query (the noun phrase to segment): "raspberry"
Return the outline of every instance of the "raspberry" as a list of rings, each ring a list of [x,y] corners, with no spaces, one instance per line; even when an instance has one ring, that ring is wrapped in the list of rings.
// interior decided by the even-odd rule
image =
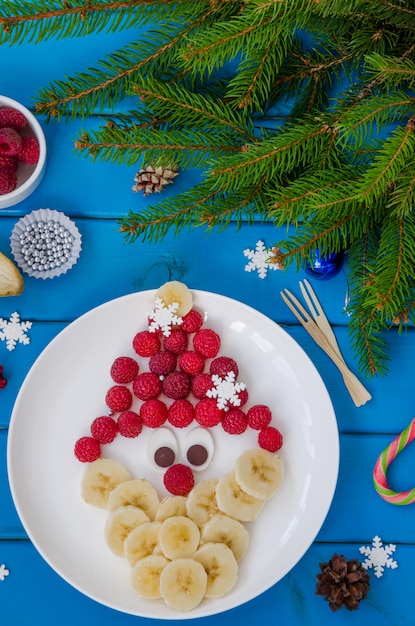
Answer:
[[[79,439],[75,444],[74,449],[74,453],[77,459],[82,462],[92,462],[99,458],[101,454],[101,448],[100,444],[97,440],[92,437],[84,436]]]
[[[195,309],[191,309],[182,319],[182,323],[181,328],[186,332],[190,334],[199,331],[203,324],[203,318],[201,314]]]
[[[14,156],[0,155],[0,168],[9,167],[15,171],[16,173],[18,166],[18,160],[16,156]]]
[[[268,426],[260,431],[258,435],[258,442],[261,448],[265,449],[271,452],[276,452],[282,447],[283,443],[283,437],[279,430],[271,426]]]
[[[204,370],[205,361],[203,357],[200,353],[192,351],[186,351],[180,354],[178,361],[179,368],[184,372],[192,376],[200,373]]]
[[[114,382],[118,383],[123,384],[131,382],[137,375],[139,370],[139,366],[137,362],[131,357],[122,356],[115,359],[112,365],[110,370],[110,374]]]
[[[144,401],[152,398],[156,398],[161,392],[162,388],[162,384],[158,376],[151,372],[145,372],[138,375],[133,383],[133,391],[135,396]]]
[[[191,385],[188,375],[183,372],[175,371],[168,374],[165,378],[163,382],[163,391],[166,396],[170,398],[175,399],[185,398],[190,392]]]
[[[249,398],[248,391],[245,389],[244,389],[236,393],[240,401],[239,407],[244,406],[247,402]]]
[[[215,374],[221,377],[221,378],[225,378],[228,373],[232,371],[235,373],[235,377],[236,379],[239,373],[239,369],[236,361],[229,357],[222,356],[216,358],[211,362],[210,367],[210,373]]]
[[[7,127],[12,128],[17,131],[21,131],[26,125],[27,121],[23,113],[11,107],[2,107],[0,110],[0,128]]]
[[[243,411],[238,408],[232,408],[227,411],[223,417],[222,422],[222,426],[226,433],[234,435],[241,434],[247,429],[248,425],[248,421],[247,417]]]
[[[197,403],[195,407],[195,419],[201,426],[206,427],[211,427],[215,426],[221,422],[224,416],[224,411],[218,408],[216,399],[212,398],[204,398]]]
[[[0,195],[9,193],[14,190],[17,186],[17,177],[15,171],[10,167],[4,167],[0,169]]]
[[[182,464],[175,464],[168,468],[164,475],[163,481],[166,488],[172,495],[186,495],[190,492],[194,485],[194,477],[191,468]]]
[[[111,387],[108,391],[106,395],[106,401],[107,405],[111,410],[115,412],[122,411],[129,409],[132,403],[132,395],[129,389],[127,387],[116,385]]]
[[[22,146],[22,139],[18,132],[12,128],[7,127],[5,128],[0,128],[0,155],[14,156],[19,154],[21,150]]]
[[[270,423],[272,418],[272,414],[270,408],[265,405],[254,405],[248,410],[247,414],[249,426],[254,429],[259,430],[267,427]]]
[[[195,415],[194,407],[190,401],[186,399],[176,399],[170,406],[168,410],[168,420],[171,425],[178,428],[182,428],[186,427],[191,424],[194,419]]]
[[[176,365],[177,357],[172,352],[164,351],[160,351],[155,354],[150,358],[149,363],[149,367],[150,371],[159,376],[164,376],[175,369]]]
[[[90,428],[92,436],[101,444],[107,444],[112,442],[115,438],[117,434],[118,429],[117,424],[113,418],[109,416],[102,416],[94,419],[92,423]]]
[[[121,435],[128,438],[135,438],[141,433],[142,429],[142,421],[140,416],[136,412],[132,411],[123,411],[119,416],[117,422],[118,430]]]
[[[34,137],[30,136],[21,136],[22,143],[21,148],[18,154],[18,158],[20,162],[27,164],[34,165],[39,161],[40,152],[40,148],[38,140]]]
[[[214,387],[213,382],[210,374],[202,373],[195,376],[192,380],[192,393],[197,399],[201,399],[206,397],[206,392]]]
[[[193,338],[193,345],[196,351],[200,352],[205,358],[214,358],[218,354],[220,347],[220,338],[218,334],[214,331],[210,329],[202,329],[195,334]]]
[[[166,404],[162,401],[156,398],[145,401],[141,406],[140,411],[140,416],[144,425],[151,428],[156,428],[164,424],[167,419],[167,408]]]
[[[164,337],[163,342],[164,349],[172,352],[177,355],[186,350],[188,343],[188,335],[180,328],[171,331],[170,335]]]
[[[159,337],[155,334],[148,331],[141,331],[134,336],[133,343],[133,348],[137,354],[143,357],[150,357],[159,351],[161,346]]]
[[[0,389],[5,388],[7,384],[7,380],[4,378],[3,373],[4,368],[0,364]]]

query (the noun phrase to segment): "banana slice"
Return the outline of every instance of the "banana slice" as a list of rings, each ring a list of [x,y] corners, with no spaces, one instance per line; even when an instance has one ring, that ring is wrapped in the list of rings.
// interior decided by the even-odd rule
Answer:
[[[150,521],[149,518],[141,508],[129,505],[116,509],[109,514],[104,529],[104,534],[106,542],[113,553],[118,556],[124,556],[124,543],[128,535],[138,526]]]
[[[16,265],[6,256],[0,252],[0,296],[13,296],[20,295],[23,290],[24,286],[23,278]]]
[[[170,562],[163,555],[150,555],[138,561],[132,569],[131,574],[131,581],[133,589],[140,597],[148,599],[157,599],[161,598],[160,585],[160,576],[163,569]]]
[[[233,588],[237,581],[238,575],[238,564],[231,549],[223,543],[206,543],[197,550],[193,557],[194,560],[200,562],[203,566],[207,574],[207,584],[205,596],[208,598],[216,598],[224,596]]]
[[[261,448],[244,451],[237,460],[235,466],[235,479],[241,489],[253,497],[262,500],[268,500],[278,490],[282,483],[284,478],[284,468],[282,460],[280,456]]]
[[[159,532],[159,543],[164,555],[168,558],[172,560],[176,558],[186,557],[191,557],[198,547],[200,540],[200,531],[196,524],[190,518],[183,516],[174,516],[163,521]]]
[[[179,281],[169,281],[160,286],[155,295],[155,298],[160,298],[164,303],[167,306],[173,303],[178,303],[179,307],[175,313],[177,316],[182,317],[190,311],[193,305],[193,297],[191,292],[185,284]]]
[[[160,502],[157,512],[155,516],[155,520],[161,522],[170,517],[179,516],[186,516],[186,496],[176,496],[168,496],[162,499]]]
[[[230,548],[235,558],[238,562],[244,557],[247,551],[249,543],[249,533],[243,524],[237,520],[219,512],[207,522],[201,529],[201,541],[204,543],[222,543]]]
[[[161,526],[161,522],[146,522],[139,525],[131,531],[125,539],[123,545],[124,555],[131,566],[135,565],[137,561],[152,554],[159,542],[159,531]]]
[[[121,506],[132,505],[141,508],[148,516],[150,520],[154,520],[156,514],[160,503],[158,495],[156,490],[150,482],[146,479],[130,479],[120,484],[109,493],[108,504],[108,509],[113,510]]]
[[[216,489],[216,498],[220,511],[240,521],[245,522],[254,521],[262,510],[265,502],[264,500],[259,500],[251,496],[242,490],[236,481],[234,472],[233,471],[219,479]]]
[[[206,479],[201,481],[192,489],[187,498],[186,505],[187,515],[199,526],[203,525],[219,512],[219,510],[216,499],[216,493],[217,479]]]
[[[109,494],[120,484],[133,478],[130,473],[124,466],[117,462],[110,459],[100,458],[88,465],[84,473],[81,483],[81,495],[86,502],[92,505],[102,508],[107,508]]]
[[[208,576],[202,564],[190,558],[178,558],[169,562],[162,570],[160,576],[160,592],[166,603],[172,608],[181,611],[186,611],[194,609],[198,606],[205,596],[207,585]]]

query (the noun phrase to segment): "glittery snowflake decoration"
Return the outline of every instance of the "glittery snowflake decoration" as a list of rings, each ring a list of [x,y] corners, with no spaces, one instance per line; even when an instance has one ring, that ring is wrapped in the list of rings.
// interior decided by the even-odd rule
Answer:
[[[155,303],[155,308],[148,314],[149,322],[149,332],[155,332],[160,329],[165,337],[171,335],[171,327],[174,325],[181,325],[183,321],[181,317],[177,316],[176,313],[179,307],[179,303],[176,302],[170,303],[167,307],[161,298],[156,298]]]
[[[371,547],[360,546],[359,552],[367,557],[361,565],[366,569],[374,568],[374,575],[378,578],[383,575],[385,567],[395,569],[398,567],[398,563],[389,556],[396,551],[396,545],[391,544],[384,546],[379,536],[374,536]]]
[[[246,388],[246,384],[235,382],[235,372],[231,371],[223,378],[215,374],[211,376],[215,388],[207,390],[206,395],[211,398],[217,398],[217,405],[219,409],[225,409],[229,408],[229,405],[238,406],[240,405],[241,401],[238,393]]]
[[[247,249],[244,250],[244,256],[249,259],[249,263],[245,267],[245,271],[248,272],[257,271],[259,278],[264,279],[267,275],[268,269],[276,270],[281,268],[277,263],[273,262],[273,253],[272,249],[266,248],[262,240],[257,241],[255,250]]]
[[[26,345],[30,343],[30,338],[26,335],[26,331],[32,327],[32,322],[28,321],[22,322],[18,313],[14,311],[8,321],[0,317],[0,340],[6,341],[6,346],[9,351],[11,351],[15,349],[17,342]]]
[[[3,565],[0,565],[0,580],[1,582],[5,580],[5,579],[9,574],[10,573],[8,569],[6,568],[5,564],[1,564]]]

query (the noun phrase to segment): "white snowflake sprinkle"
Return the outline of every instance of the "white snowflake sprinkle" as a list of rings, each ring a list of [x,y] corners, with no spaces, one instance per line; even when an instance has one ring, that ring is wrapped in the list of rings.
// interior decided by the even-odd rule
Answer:
[[[26,331],[32,327],[32,322],[28,321],[22,322],[18,313],[14,311],[8,321],[0,317],[0,340],[6,341],[7,350],[11,351],[15,349],[17,342],[26,345],[30,343],[30,338],[26,335]]]
[[[245,267],[245,272],[257,271],[259,278],[264,279],[267,275],[268,269],[276,270],[281,268],[277,263],[269,262],[273,255],[272,249],[266,248],[262,240],[257,241],[255,250],[247,249],[244,250],[244,256],[251,260],[249,262]]]
[[[7,576],[8,576],[10,572],[9,571],[6,567],[5,564],[1,564],[3,565],[0,565],[0,581],[4,581]]]
[[[211,376],[215,388],[207,390],[206,395],[211,398],[217,398],[217,405],[219,409],[227,409],[229,405],[240,406],[241,400],[238,393],[246,388],[246,384],[235,382],[235,372],[232,371],[227,374],[225,378],[221,378],[220,376],[215,374]]]
[[[169,304],[167,307],[161,298],[156,298],[155,303],[155,308],[149,312],[148,317],[150,322],[148,327],[150,332],[156,332],[157,330],[161,330],[164,336],[170,336],[171,332],[171,327],[174,325],[181,325],[183,320],[175,314],[179,307],[179,303],[175,302]]]
[[[383,575],[385,567],[393,569],[398,568],[398,563],[389,556],[396,550],[396,545],[391,544],[384,546],[379,536],[374,536],[371,547],[360,546],[359,552],[367,557],[362,565],[365,569],[374,568],[374,575],[378,578]]]

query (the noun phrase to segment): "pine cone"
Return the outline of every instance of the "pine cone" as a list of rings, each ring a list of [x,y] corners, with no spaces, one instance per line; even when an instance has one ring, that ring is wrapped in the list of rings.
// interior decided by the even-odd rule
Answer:
[[[135,185],[131,188],[135,192],[143,191],[145,197],[153,193],[158,193],[162,191],[167,184],[172,184],[174,178],[178,175],[178,171],[172,167],[168,167],[148,165],[137,172],[134,179]]]
[[[321,573],[316,576],[318,581],[316,587],[316,594],[324,597],[328,602],[332,611],[336,611],[344,605],[348,610],[355,610],[359,608],[360,601],[366,598],[370,587],[370,576],[358,560],[354,559],[347,561],[346,557],[334,554],[328,563],[319,563]]]

